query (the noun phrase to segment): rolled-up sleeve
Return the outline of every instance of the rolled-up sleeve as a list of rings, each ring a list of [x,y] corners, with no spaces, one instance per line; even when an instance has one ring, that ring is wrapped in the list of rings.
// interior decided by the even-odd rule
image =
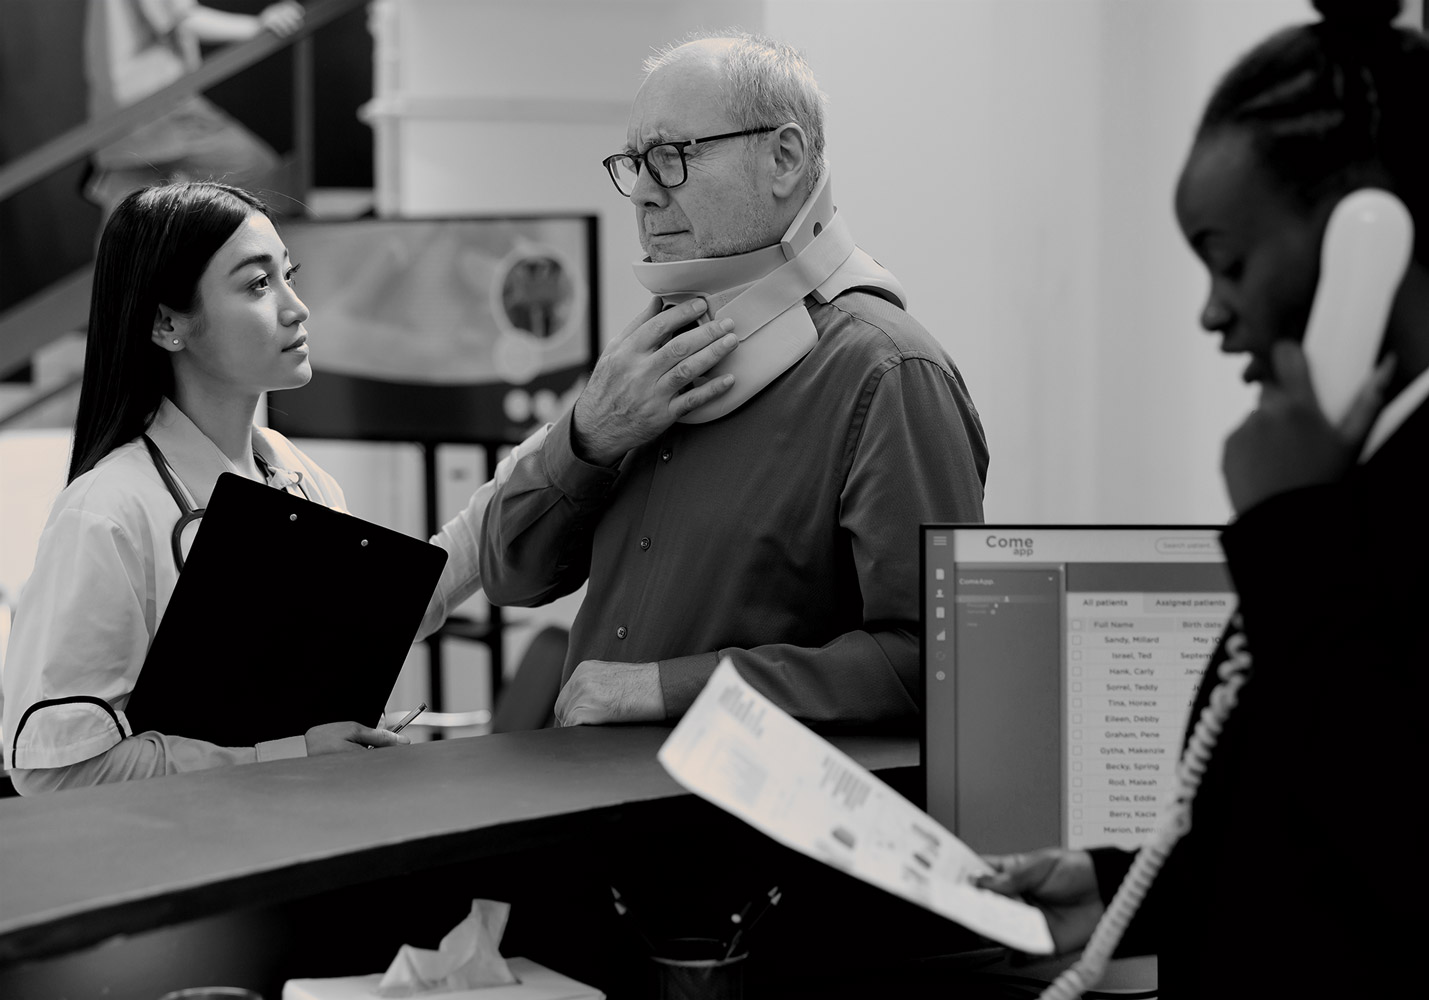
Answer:
[[[495,482],[481,531],[479,571],[487,597],[496,605],[534,607],[575,591],[584,583],[589,572],[593,533],[619,472],[586,463],[575,454],[572,444],[571,415],[569,411],[552,425],[540,446],[518,456],[504,482]]]

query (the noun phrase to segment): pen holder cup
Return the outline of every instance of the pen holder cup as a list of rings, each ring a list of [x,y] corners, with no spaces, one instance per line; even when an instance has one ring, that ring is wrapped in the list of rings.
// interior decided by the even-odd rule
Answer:
[[[246,988],[236,987],[215,986],[213,987],[197,987],[178,990],[164,994],[159,1000],[264,1000],[258,992]]]
[[[654,966],[654,989],[651,995],[659,1000],[741,1000],[744,996],[744,969],[748,953],[744,952],[725,958],[727,944],[717,939],[692,937],[671,939],[662,947],[665,954],[650,956]]]

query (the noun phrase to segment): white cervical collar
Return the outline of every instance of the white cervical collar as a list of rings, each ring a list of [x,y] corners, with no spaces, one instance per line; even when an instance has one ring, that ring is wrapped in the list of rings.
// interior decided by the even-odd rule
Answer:
[[[704,376],[707,380],[732,372],[737,380],[729,391],[681,418],[681,422],[702,423],[723,416],[750,399],[805,356],[816,344],[818,336],[802,300],[808,295],[823,303],[852,288],[862,287],[906,309],[906,295],[895,277],[855,245],[841,216],[836,213],[826,172],[778,244],[735,256],[657,263],[646,260],[634,263],[636,278],[649,290],[663,299],[666,309],[697,296],[707,299],[709,320],[732,318],[741,343],[738,348]]]

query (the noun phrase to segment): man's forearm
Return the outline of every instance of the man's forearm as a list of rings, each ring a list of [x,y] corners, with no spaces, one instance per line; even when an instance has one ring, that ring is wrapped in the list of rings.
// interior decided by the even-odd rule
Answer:
[[[540,446],[518,456],[504,482],[499,477],[481,527],[479,572],[486,595],[495,604],[506,606],[537,606],[580,588],[588,573],[592,535],[616,472],[588,465],[573,454],[569,413],[552,425]]]
[[[906,629],[849,632],[818,648],[773,643],[747,649],[726,648],[717,651],[660,660],[660,681],[668,718],[680,718],[693,702],[721,659],[728,655],[743,678],[789,715],[815,726],[835,724],[911,730],[917,719],[918,646],[913,623]]]

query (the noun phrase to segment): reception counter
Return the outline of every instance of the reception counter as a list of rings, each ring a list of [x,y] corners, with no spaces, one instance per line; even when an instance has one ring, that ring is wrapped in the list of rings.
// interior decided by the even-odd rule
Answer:
[[[828,912],[830,899],[863,913],[890,905],[895,919],[939,936],[959,929],[777,845],[676,785],[654,756],[669,730],[662,727],[580,728],[499,735],[229,768],[0,802],[0,996],[157,998],[156,990],[208,984],[220,973],[275,1000],[284,977],[380,972],[401,942],[429,947],[468,910],[472,897],[504,898],[514,903],[505,954],[523,954],[617,994],[637,977],[639,938],[612,913],[608,886],[616,881],[661,935],[698,931],[782,879],[788,904],[768,924],[784,957],[827,947],[831,935],[849,932],[849,917]],[[833,742],[906,795],[916,789],[917,741],[902,738],[848,737]]]

